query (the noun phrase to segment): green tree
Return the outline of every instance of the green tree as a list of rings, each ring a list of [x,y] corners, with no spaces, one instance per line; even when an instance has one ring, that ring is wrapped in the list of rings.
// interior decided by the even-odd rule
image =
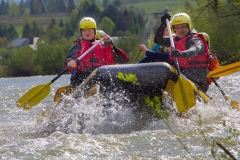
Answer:
[[[23,0],[21,0],[18,6],[20,14],[20,15],[24,15],[26,10],[25,4],[24,4]]]
[[[13,16],[19,16],[20,14],[20,12],[18,6],[16,2],[13,2],[10,7],[10,15]]]
[[[9,0],[7,0],[7,3],[5,5],[5,14],[6,16],[10,16],[10,7]]]
[[[18,34],[16,30],[15,29],[15,28],[11,23],[7,31],[7,37],[6,38],[10,41],[15,39],[18,38]]]
[[[1,0],[0,7],[0,16],[4,16],[2,15],[9,16],[10,15],[9,2],[8,0],[7,1],[6,3],[5,0]]]
[[[109,0],[103,0],[103,7],[106,8],[107,8],[109,4]]]
[[[42,0],[30,0],[30,14],[39,14],[47,12],[46,11],[44,6],[42,2]]]
[[[139,52],[139,45],[141,41],[140,42],[140,38],[139,36],[135,34],[131,34],[131,32],[127,31],[128,32],[118,31],[117,35],[122,35],[118,37],[121,39],[115,43],[116,46],[122,49],[129,55],[130,59],[135,59],[135,57]]]
[[[217,54],[220,62],[225,63],[230,63],[235,61],[239,61],[240,57],[240,42],[239,35],[235,33],[240,33],[239,23],[238,19],[240,18],[239,2],[233,2],[229,3],[229,1],[225,2],[226,1],[218,1],[217,5],[212,1],[204,0],[199,3],[198,4],[199,0],[195,0],[197,5],[189,5],[187,2],[185,8],[187,13],[189,13],[193,23],[194,27],[199,32],[205,32],[209,34],[211,41],[211,49],[210,47],[211,52]]]
[[[96,22],[100,21],[101,14],[102,14],[101,10],[97,5],[93,4],[86,9],[88,10],[86,10],[84,15],[90,17],[94,18]]]
[[[106,17],[104,17],[101,21],[101,23],[100,23],[98,28],[101,30],[105,31],[107,34],[111,35],[113,31],[114,27],[115,29],[115,24],[114,23],[110,18]]]
[[[2,46],[2,48],[7,46],[9,42],[6,38],[7,37],[3,37],[1,38],[0,39],[0,49]],[[0,56],[3,57],[2,52],[0,52],[1,53]],[[5,56],[4,58],[6,58]]]
[[[31,31],[32,31],[34,37],[39,37],[40,33],[40,30],[38,26],[37,25],[36,21],[33,21],[32,27]]]
[[[26,8],[30,8],[30,0],[26,0],[24,4]]]
[[[68,0],[67,11],[70,12],[71,12],[76,8],[73,0]]]
[[[4,32],[1,26],[0,27],[0,38],[3,38],[4,36]]]
[[[53,13],[57,11],[56,6],[56,0],[47,0],[47,9],[49,13]]]
[[[121,13],[119,12],[118,8],[114,7],[116,6],[110,5],[105,9],[104,8],[102,15],[102,19],[103,17],[107,17],[109,18],[113,21],[116,26],[116,30],[123,30],[118,26],[120,21],[120,17]]]
[[[5,8],[5,4],[7,3],[3,0],[1,0],[0,11],[0,16],[5,15],[6,15]]]
[[[78,22],[79,16],[78,17],[79,13],[77,9],[74,9],[71,14],[69,21],[66,22],[64,31],[65,33],[63,34],[67,37],[70,37],[74,35],[74,32],[80,27],[76,26],[80,23]]]
[[[140,34],[140,30],[141,32],[140,27],[140,26],[138,22],[137,23],[136,19],[132,19],[130,22],[128,27],[130,32],[132,32],[134,34]]]
[[[63,27],[64,25],[62,18],[61,20],[60,18],[59,27]]]
[[[113,5],[119,7],[122,5],[121,0],[114,0]]]
[[[12,50],[11,57],[8,61],[7,65],[8,65],[7,75],[12,76],[18,77],[23,76],[29,76],[36,75],[35,70],[34,72],[35,63],[34,65],[35,59],[35,55],[36,55],[30,47],[23,47],[16,50]]]
[[[22,37],[27,38],[33,39],[33,36],[31,30],[32,32],[31,27],[29,23],[26,23],[23,28]]]
[[[5,27],[3,29],[4,37],[7,37],[8,35],[8,30],[7,26],[3,26]]]
[[[47,37],[48,38],[50,42],[55,41],[61,38],[62,37],[61,32],[62,32],[62,28],[61,28],[56,25],[55,24],[51,30],[50,29],[46,31],[48,32],[45,33],[45,37]]]
[[[38,50],[36,54],[37,56],[35,63],[37,67],[37,68],[41,68],[42,75],[43,74],[54,74],[58,73],[62,70],[63,64],[69,49],[72,45],[72,42],[67,39],[60,37],[59,38],[59,39],[52,41],[48,40],[48,43],[41,44],[38,46]],[[51,32],[53,31],[55,30],[51,30]]]
[[[92,4],[90,0],[82,0],[80,4],[80,9],[79,9],[83,15],[84,15],[86,11]]]
[[[53,18],[52,17],[50,24],[49,22],[48,29],[51,30],[56,24],[56,20]]]
[[[63,0],[56,0],[56,7],[58,12],[66,12],[66,6]]]

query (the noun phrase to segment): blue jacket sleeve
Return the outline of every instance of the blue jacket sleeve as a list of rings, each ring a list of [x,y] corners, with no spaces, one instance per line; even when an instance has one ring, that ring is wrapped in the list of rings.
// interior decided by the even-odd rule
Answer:
[[[166,52],[160,53],[149,50],[146,51],[146,56],[151,59],[155,59],[165,62],[169,62],[169,52]]]
[[[150,58],[146,56],[137,63],[148,63],[153,61],[154,60]]]

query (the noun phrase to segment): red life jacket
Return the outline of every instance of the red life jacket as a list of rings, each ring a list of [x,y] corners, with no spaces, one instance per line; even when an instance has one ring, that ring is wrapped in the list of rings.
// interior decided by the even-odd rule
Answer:
[[[80,72],[85,72],[85,69],[88,68],[97,68],[104,65],[109,65],[114,64],[114,59],[112,50],[112,46],[106,46],[99,44],[91,51],[86,55],[78,62],[77,69]],[[76,40],[78,41],[74,41],[74,43],[80,43],[80,47],[77,53],[76,54],[76,58],[80,57],[83,53],[84,53],[92,46],[98,41],[96,39],[94,42],[90,42],[83,40]]]
[[[205,52],[204,54],[200,54],[196,56],[189,58],[184,58],[178,57],[177,60],[178,58],[179,67],[182,68],[192,68],[207,67],[209,66],[208,62],[209,58],[209,53],[208,49],[207,44],[202,34],[194,34],[187,37],[182,38],[180,41],[176,41],[176,37],[173,38],[174,44],[175,44],[175,48],[181,51],[187,50],[186,46],[188,38],[192,37],[190,36],[195,36],[200,37],[203,42],[204,46],[204,50]],[[170,61],[173,65],[174,63],[174,57],[172,55],[172,49],[169,54],[170,54]]]

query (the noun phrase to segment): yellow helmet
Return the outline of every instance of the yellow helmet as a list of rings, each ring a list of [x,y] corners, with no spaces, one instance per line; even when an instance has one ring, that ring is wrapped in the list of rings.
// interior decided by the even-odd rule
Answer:
[[[87,17],[83,18],[80,22],[79,27],[81,29],[92,28],[96,30],[97,27],[96,22],[93,18],[89,17]]]
[[[210,48],[210,38],[208,34],[204,32],[200,32],[200,34],[202,34],[204,38],[208,45],[209,50]]]
[[[171,22],[172,20],[172,26],[179,24],[182,24],[187,23],[189,26],[190,31],[192,28],[191,20],[188,14],[184,13],[180,13],[176,14],[173,16]]]
[[[97,40],[101,39],[101,37],[104,33],[105,35],[105,32],[101,30],[96,30],[96,34],[95,37]]]

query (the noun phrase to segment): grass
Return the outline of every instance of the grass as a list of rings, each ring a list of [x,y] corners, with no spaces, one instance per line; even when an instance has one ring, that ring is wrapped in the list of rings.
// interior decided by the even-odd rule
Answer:
[[[150,1],[145,2],[147,1],[140,1],[136,3],[128,4],[125,6],[129,7],[133,6],[138,9],[146,10],[145,11],[145,13],[149,14],[157,12],[163,12],[167,6],[170,12],[172,10],[177,6],[179,6],[183,5],[184,0],[148,0]]]

